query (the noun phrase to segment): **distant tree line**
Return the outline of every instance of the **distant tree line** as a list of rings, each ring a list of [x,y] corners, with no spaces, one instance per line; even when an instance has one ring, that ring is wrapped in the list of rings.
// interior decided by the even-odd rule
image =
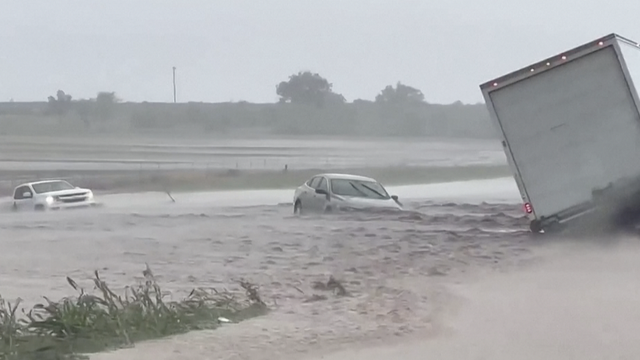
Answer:
[[[464,105],[460,102],[450,105],[440,105],[428,104],[422,91],[414,87],[399,82],[385,87],[377,94],[374,101],[356,100],[348,104],[343,95],[334,92],[332,84],[326,79],[316,73],[305,71],[290,76],[288,80],[280,82],[276,87],[276,93],[279,97],[279,105],[274,112],[271,119],[279,133],[296,134],[330,134],[408,136],[465,136],[489,138],[494,136],[494,131],[489,121],[484,105]]]
[[[99,92],[95,98],[89,99],[83,99],[72,101],[72,96],[66,93],[62,90],[57,90],[56,97],[52,96],[48,96],[48,106],[45,113],[49,115],[54,115],[61,118],[68,116],[71,112],[75,112],[79,118],[86,127],[90,127],[95,121],[101,122],[105,122],[109,120],[114,116],[116,108],[115,105],[121,100],[116,97],[115,92]]]
[[[94,99],[74,99],[63,90],[58,90],[55,96],[49,96],[44,108],[37,103],[22,106],[18,103],[0,103],[0,121],[12,114],[15,121],[19,118],[39,119],[43,117],[57,119],[56,127],[70,126],[101,131],[140,130],[167,130],[189,132],[223,133],[235,131],[253,131],[292,135],[399,136],[459,136],[488,138],[495,137],[484,104],[466,105],[459,102],[449,105],[429,104],[419,89],[399,82],[382,88],[372,101],[359,99],[349,103],[342,94],[334,92],[332,82],[316,73],[305,71],[291,75],[288,79],[277,84],[275,90],[279,100],[273,104],[252,104],[244,101],[233,103],[134,103],[122,102],[114,92],[99,92]]]

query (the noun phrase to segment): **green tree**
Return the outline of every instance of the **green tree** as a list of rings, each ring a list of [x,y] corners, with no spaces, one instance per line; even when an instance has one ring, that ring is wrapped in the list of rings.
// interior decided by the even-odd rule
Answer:
[[[395,88],[391,85],[386,86],[376,97],[375,100],[377,103],[392,104],[423,103],[424,101],[424,95],[419,89],[409,86],[403,84],[398,82]]]
[[[116,97],[115,92],[99,92],[97,95],[95,102],[96,102],[96,111],[98,118],[102,121],[110,120],[113,116],[115,111],[115,105],[121,100]]]
[[[65,115],[71,108],[71,102],[72,96],[67,94],[62,90],[57,90],[56,97],[52,96],[48,96],[48,111],[56,115],[61,116]]]
[[[343,96],[332,91],[332,85],[329,81],[318,74],[309,71],[305,71],[290,76],[288,81],[282,81],[276,87],[276,93],[280,98],[280,103],[287,103],[307,105],[314,105],[321,107],[328,103],[343,103],[346,101]]]

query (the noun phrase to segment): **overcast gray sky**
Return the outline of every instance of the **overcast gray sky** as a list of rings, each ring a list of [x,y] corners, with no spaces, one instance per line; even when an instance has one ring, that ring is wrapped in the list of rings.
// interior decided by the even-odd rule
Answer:
[[[94,97],[98,91],[114,91],[126,101],[172,101],[171,66],[178,67],[178,101],[232,101],[275,102],[275,85],[298,70],[311,70],[327,77],[348,100],[373,98],[385,85],[400,82],[422,89],[428,102],[449,103],[460,100],[466,103],[481,102],[479,83],[613,31],[640,42],[640,1],[614,0],[603,2],[580,0],[287,0],[119,0],[97,1],[75,0],[5,0],[0,11],[0,101],[44,100],[61,88],[77,98]]]

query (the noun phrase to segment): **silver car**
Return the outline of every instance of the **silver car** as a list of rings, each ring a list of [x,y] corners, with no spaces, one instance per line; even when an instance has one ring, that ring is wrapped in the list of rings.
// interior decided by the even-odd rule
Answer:
[[[330,212],[336,210],[361,210],[374,208],[378,209],[382,208],[402,210],[402,206],[396,195],[390,196],[382,184],[374,179],[362,176],[343,174],[317,174],[295,190],[293,201],[295,214],[300,214],[307,211],[318,212]]]

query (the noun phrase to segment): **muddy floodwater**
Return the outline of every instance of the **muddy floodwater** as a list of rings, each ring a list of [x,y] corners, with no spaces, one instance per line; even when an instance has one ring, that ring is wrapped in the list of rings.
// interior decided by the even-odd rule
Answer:
[[[437,359],[568,359],[637,358],[640,311],[635,301],[640,290],[640,245],[636,236],[539,240],[529,236],[513,179],[499,179],[410,186],[388,187],[406,206],[407,211],[292,216],[291,191],[234,191],[211,193],[175,193],[175,203],[164,193],[123,194],[98,196],[104,206],[98,209],[41,213],[1,213],[0,293],[9,300],[21,297],[28,306],[42,300],[41,295],[57,298],[74,294],[64,279],[67,275],[89,289],[94,269],[115,289],[137,283],[147,262],[170,297],[178,297],[195,287],[234,288],[240,278],[256,283],[272,310],[268,315],[209,331],[200,331],[137,344],[132,348],[92,355],[93,360],[139,359],[144,360],[208,359],[287,360],[346,360],[403,358],[421,360],[426,352]],[[332,276],[341,282],[349,296],[317,288],[315,282],[325,282]]]
[[[234,288],[234,280],[245,279],[258,284],[264,297],[275,309],[269,316],[211,332],[194,333],[194,342],[206,342],[206,349],[228,355],[237,354],[241,342],[252,336],[252,346],[242,349],[245,359],[259,359],[269,349],[271,355],[307,352],[319,346],[326,351],[356,341],[369,341],[433,330],[439,323],[437,308],[442,306],[447,295],[440,285],[444,279],[454,279],[464,273],[514,266],[530,258],[530,241],[514,188],[509,179],[484,181],[494,193],[494,202],[483,202],[468,196],[466,201],[454,198],[473,191],[478,182],[424,186],[430,190],[422,199],[411,198],[410,194],[420,195],[419,186],[390,189],[404,200],[407,211],[293,216],[289,192],[245,192],[246,199],[242,206],[225,206],[232,198],[236,204],[240,193],[218,194],[207,200],[202,196],[178,194],[174,203],[160,194],[121,195],[104,198],[105,206],[97,209],[38,213],[4,213],[0,225],[3,234],[0,255],[0,292],[8,299],[20,297],[31,305],[43,295],[55,298],[73,294],[64,277],[69,276],[88,287],[94,270],[100,270],[103,278],[116,289],[136,282],[147,262],[164,288],[178,297],[195,287]],[[315,281],[327,281],[331,275],[344,284],[350,296],[344,298],[312,288]],[[180,344],[163,339],[173,350],[167,352],[174,360]],[[241,335],[231,336],[234,326],[243,327]],[[410,286],[417,280],[428,282],[431,286]],[[184,358],[204,358],[197,354],[186,352]],[[148,355],[135,354],[136,360]]]

